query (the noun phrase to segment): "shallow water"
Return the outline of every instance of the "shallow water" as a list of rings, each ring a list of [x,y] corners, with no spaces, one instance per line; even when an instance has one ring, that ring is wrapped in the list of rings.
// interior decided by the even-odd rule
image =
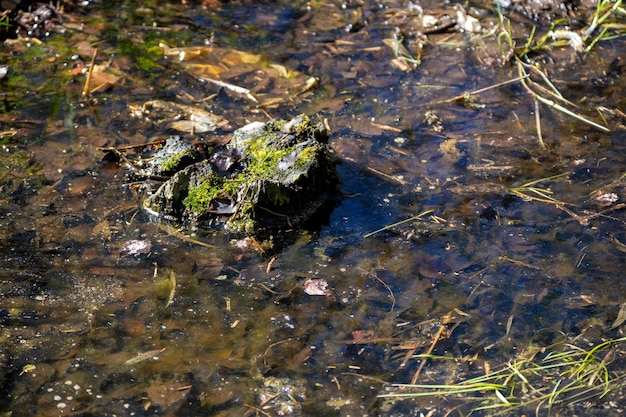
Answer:
[[[621,323],[613,327],[624,299],[624,197],[625,135],[623,114],[606,115],[611,132],[603,132],[541,105],[544,149],[537,140],[533,100],[519,82],[480,92],[476,108],[457,104],[453,97],[516,78],[516,65],[485,65],[494,45],[457,31],[429,35],[420,65],[410,72],[392,64],[394,52],[382,42],[401,29],[409,33],[413,2],[358,3],[289,3],[178,5],[136,7],[132,2],[92,3],[78,16],[90,29],[55,36],[40,45],[3,45],[0,50],[10,63],[0,130],[13,132],[3,134],[0,207],[0,361],[5,415],[444,415],[460,404],[438,397],[400,403],[377,398],[390,383],[409,383],[423,360],[412,355],[431,351],[450,360],[429,360],[421,371],[420,383],[448,383],[486,373],[536,346],[556,346],[563,341],[586,346],[622,336]],[[139,208],[150,186],[129,174],[128,166],[103,160],[103,147],[143,144],[170,133],[161,126],[130,115],[129,107],[154,98],[194,102],[205,99],[211,109],[231,121],[224,134],[251,121],[310,114],[329,121],[332,145],[339,155],[343,196],[303,228],[279,233],[261,244],[219,232],[181,228],[152,218]],[[250,52],[319,79],[316,93],[263,110],[200,82],[177,64],[155,53],[159,41],[178,47],[202,45],[212,36],[216,44]],[[599,44],[584,60],[568,47],[559,49],[545,62],[551,79],[585,116],[602,124],[594,106],[624,110],[623,39]],[[122,77],[88,101],[80,97],[85,76],[70,70],[89,58],[78,42],[98,44],[98,61],[120,71]],[[147,240],[153,246],[148,254],[127,257],[119,252],[132,239]],[[303,290],[306,279],[325,279],[330,287],[328,296],[310,296]],[[553,194],[542,196],[517,188],[535,201],[514,193],[515,188],[542,179],[533,186]],[[615,194],[618,200],[604,206],[596,191]],[[480,19],[487,31],[498,22],[494,13]],[[624,374],[622,357],[617,355],[610,372]],[[437,115],[442,127],[426,121],[427,110]],[[423,9],[441,13],[440,6],[422,2]],[[618,395],[609,415],[625,405]],[[215,140],[218,134],[207,134],[197,140]]]

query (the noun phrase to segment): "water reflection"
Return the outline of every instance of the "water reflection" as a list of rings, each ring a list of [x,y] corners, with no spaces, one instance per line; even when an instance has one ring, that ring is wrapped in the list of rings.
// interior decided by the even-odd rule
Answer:
[[[259,53],[321,80],[316,94],[301,102],[262,111],[207,87],[163,63],[149,73],[135,69],[126,55],[113,63],[127,70],[128,82],[95,96],[97,102],[79,105],[80,88],[69,86],[61,106],[51,114],[28,95],[21,109],[10,114],[23,132],[4,144],[13,173],[2,173],[0,224],[0,326],[0,385],[8,400],[2,411],[23,415],[379,415],[443,414],[458,404],[439,398],[400,403],[375,398],[388,383],[409,383],[418,373],[420,382],[443,383],[475,376],[510,360],[533,345],[545,347],[564,341],[587,344],[621,336],[621,325],[612,328],[623,302],[624,231],[623,120],[615,117],[613,133],[603,133],[542,108],[545,150],[537,142],[532,103],[518,83],[490,90],[477,97],[483,108],[469,108],[443,100],[517,76],[513,67],[483,65],[474,48],[429,44],[416,71],[406,73],[389,63],[394,54],[381,42],[394,31],[388,20],[410,4],[367,5],[311,3],[311,10],[292,4],[253,5],[205,2],[207,9],[168,5],[169,17],[151,9],[149,21],[125,2],[123,14],[110,20],[121,27],[152,22],[195,22],[177,42],[200,45],[210,30],[218,43]],[[163,131],[147,121],[130,118],[127,106],[163,96],[195,101],[201,97],[238,127],[249,121],[314,112],[327,119],[333,131],[331,142],[344,161],[340,168],[345,196],[307,230],[286,230],[261,243],[189,227],[180,231],[137,210],[149,189],[116,164],[102,160],[97,148],[145,143]],[[609,88],[580,92],[578,75],[599,76],[597,64],[610,62],[624,46],[617,40],[613,50],[598,48],[571,73],[556,65],[554,75],[572,100],[600,101],[609,108],[620,108],[623,77],[615,75]],[[303,290],[307,279],[328,281],[330,296],[311,296]],[[150,241],[151,252],[134,256],[119,251],[133,239]],[[616,194],[619,200],[607,207],[593,197],[598,190]],[[544,194],[543,198],[525,186],[526,199],[511,190],[540,179],[534,186]],[[429,110],[441,120],[442,131],[424,118]],[[426,361],[415,355],[429,351],[446,359]],[[143,41],[142,29],[134,26],[130,40]],[[93,15],[112,12],[95,2]],[[105,37],[110,49],[119,46],[114,38]],[[619,356],[612,371],[623,373]]]

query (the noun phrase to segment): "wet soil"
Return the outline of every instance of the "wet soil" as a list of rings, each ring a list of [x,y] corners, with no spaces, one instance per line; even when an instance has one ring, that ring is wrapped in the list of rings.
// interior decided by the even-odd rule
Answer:
[[[507,43],[497,10],[491,3],[449,4],[400,1],[378,2],[97,2],[70,4],[60,12],[64,29],[5,41],[0,47],[6,73],[0,80],[2,99],[0,118],[0,384],[3,415],[221,415],[466,415],[476,405],[467,399],[440,396],[400,401],[378,398],[394,383],[453,383],[484,374],[536,353],[586,348],[623,337],[625,222],[624,39],[599,40],[587,53],[569,41],[523,53],[534,25],[539,40],[560,17],[564,37],[589,26],[595,5],[585,2],[500,2],[514,44]],[[131,159],[174,133],[193,143],[225,143],[233,130],[250,122],[292,118],[302,112],[330,126],[330,144],[341,158],[342,198],[301,227],[287,229],[263,239],[162,221],[141,210],[142,203],[162,182],[157,178],[138,178]],[[201,80],[185,63],[163,55],[163,42],[173,48],[216,46],[248,53],[318,80],[315,89],[300,96],[287,96],[265,76],[245,88],[278,98],[261,106],[225,87]],[[551,409],[552,415],[620,415],[625,406],[622,386],[617,386],[625,372],[622,344],[603,358],[616,389],[608,396],[568,397]],[[214,132],[178,132],[162,121],[135,112],[149,100],[164,100],[202,108],[229,121]],[[599,126],[569,116],[548,103],[556,101]],[[103,149],[124,149],[130,160],[111,160]],[[545,92],[551,88],[539,69],[573,106]],[[252,74],[232,74],[228,81],[253,80]],[[93,56],[95,64],[89,89],[84,86]],[[534,413],[536,403],[509,414]],[[528,88],[550,100],[537,104]],[[418,355],[429,351],[437,357],[424,362]],[[537,133],[536,110],[541,119],[541,140]]]

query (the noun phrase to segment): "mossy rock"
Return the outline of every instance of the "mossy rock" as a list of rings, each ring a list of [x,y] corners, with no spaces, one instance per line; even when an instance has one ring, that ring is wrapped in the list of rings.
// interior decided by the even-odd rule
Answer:
[[[190,165],[177,172],[144,202],[144,206],[154,214],[183,222],[190,222],[202,227],[224,226],[231,231],[253,233],[261,230],[296,226],[306,220],[332,195],[336,193],[340,180],[336,167],[336,158],[328,143],[328,133],[322,124],[312,124],[307,116],[301,115],[290,121],[255,122],[237,130],[228,144],[216,150],[210,158]]]
[[[150,175],[170,176],[198,160],[200,155],[196,148],[185,142],[178,136],[171,136],[166,141],[163,147],[156,152],[146,167],[145,172]]]

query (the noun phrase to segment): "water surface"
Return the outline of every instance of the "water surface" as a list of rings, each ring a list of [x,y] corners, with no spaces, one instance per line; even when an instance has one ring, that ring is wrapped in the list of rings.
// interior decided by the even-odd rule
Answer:
[[[542,105],[540,109],[544,148],[537,137],[533,99],[519,81],[478,93],[475,105],[462,105],[454,97],[519,77],[516,64],[496,62],[500,53],[492,38],[452,30],[429,34],[414,70],[392,62],[395,51],[382,41],[405,35],[405,46],[419,40],[410,20],[454,11],[431,2],[208,2],[186,5],[95,1],[67,16],[68,31],[37,42],[4,44],[0,50],[10,69],[3,88],[0,218],[0,352],[2,411],[8,415],[341,415],[445,415],[463,402],[438,397],[398,402],[376,398],[394,383],[409,383],[417,374],[425,351],[448,359],[426,361],[419,374],[419,383],[452,383],[493,370],[537,347],[590,346],[623,336],[618,316],[625,292],[624,144],[623,39],[600,43],[585,57],[566,46],[539,57],[554,83],[585,117],[605,125],[595,108],[603,105],[608,133]],[[282,231],[258,244],[244,237],[174,225],[152,218],[139,207],[154,183],[130,176],[128,166],[105,160],[101,148],[140,145],[173,133],[151,121],[131,116],[131,109],[152,98],[204,105],[231,121],[226,130],[195,137],[210,142],[249,122],[307,114],[329,123],[332,144],[341,159],[342,197],[303,228]],[[263,109],[198,80],[175,61],[162,57],[161,42],[176,47],[214,45],[246,51],[319,79],[316,92]],[[90,60],[91,45],[98,46],[97,63],[112,68],[94,83],[112,82],[89,99],[81,96],[85,78],[79,67]],[[150,241],[150,253],[127,257],[119,251],[132,239]],[[328,296],[311,296],[304,291],[307,279],[327,280]],[[606,403],[594,398],[565,406],[600,413]],[[499,23],[493,9],[480,17],[484,35]],[[624,374],[620,348],[611,363],[611,373]],[[617,394],[608,415],[617,415],[624,402]],[[515,30],[529,31],[529,21],[517,19]],[[545,195],[532,192],[529,183]]]

